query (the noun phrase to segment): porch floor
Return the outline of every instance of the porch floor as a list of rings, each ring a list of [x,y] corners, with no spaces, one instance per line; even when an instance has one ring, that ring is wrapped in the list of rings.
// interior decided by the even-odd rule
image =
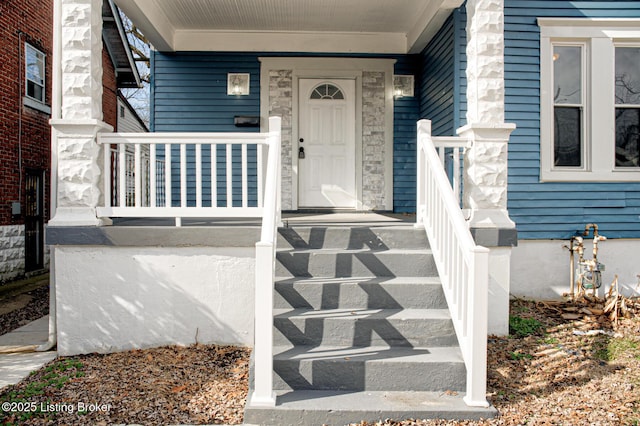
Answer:
[[[365,225],[369,227],[405,226],[415,223],[415,214],[389,213],[365,212],[288,212],[282,214],[283,227],[298,226],[342,226]],[[182,218],[182,227],[198,227],[261,226],[261,219],[201,218]],[[113,226],[175,226],[175,218],[113,218]]]

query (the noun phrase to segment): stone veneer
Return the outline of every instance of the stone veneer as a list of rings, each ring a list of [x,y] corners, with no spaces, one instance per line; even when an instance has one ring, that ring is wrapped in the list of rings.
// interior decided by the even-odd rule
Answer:
[[[87,225],[99,225],[103,222],[97,219],[95,209],[101,197],[99,184],[101,176],[100,163],[101,157],[101,148],[96,142],[96,134],[101,131],[111,131],[112,127],[102,121],[102,95],[103,91],[102,76],[102,0],[61,0],[60,14],[59,19],[62,26],[60,39],[61,53],[61,88],[62,100],[60,112],[53,110],[52,126],[55,130],[58,162],[57,169],[57,211],[49,223],[50,226]]]
[[[281,137],[281,185],[282,197],[281,201],[283,210],[292,210],[293,206],[293,200],[292,196],[293,188],[292,175],[293,177],[292,162],[292,119],[293,97],[293,70],[275,70],[269,72],[269,116],[278,116],[282,118]]]
[[[25,269],[25,244],[24,225],[10,225],[6,226],[0,226],[0,282],[7,281],[24,275]]]
[[[473,143],[465,153],[463,206],[472,210],[471,225],[482,223],[482,226],[492,226],[500,223],[500,226],[514,227],[507,214],[508,140],[514,125],[504,123],[505,116],[504,99],[504,18],[503,14],[504,0],[468,0],[467,5],[467,100],[467,125],[457,131]]]
[[[363,162],[363,187],[362,196],[363,208],[367,210],[385,210],[385,180],[384,176],[385,148],[385,73],[364,71],[362,79],[363,104],[362,113],[363,124],[362,128]]]
[[[362,139],[362,162],[363,178],[362,201],[364,210],[385,209],[385,181],[384,177],[385,143],[385,73],[364,71],[362,75],[362,126],[363,130]],[[293,210],[293,186],[292,151],[293,147],[292,132],[293,92],[293,70],[271,70],[269,74],[269,116],[280,116],[282,121],[282,210]]]

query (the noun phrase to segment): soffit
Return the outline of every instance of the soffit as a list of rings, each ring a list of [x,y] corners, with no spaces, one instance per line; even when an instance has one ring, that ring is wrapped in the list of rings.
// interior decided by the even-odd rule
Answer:
[[[269,50],[294,51],[300,49],[304,51],[353,51],[360,48],[364,52],[378,48],[385,52],[405,53],[415,48],[415,44],[424,43],[425,33],[433,34],[454,8],[460,6],[463,0],[115,0],[124,12],[144,31],[158,50],[200,50],[208,45],[213,50],[251,50],[258,51],[270,46]]]

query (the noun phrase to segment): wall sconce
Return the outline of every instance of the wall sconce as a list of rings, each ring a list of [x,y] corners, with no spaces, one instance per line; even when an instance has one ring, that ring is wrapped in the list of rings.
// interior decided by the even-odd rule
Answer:
[[[414,75],[393,75],[394,96],[395,98],[410,97],[414,96]]]
[[[246,73],[228,73],[227,94],[230,95],[249,95],[249,86],[250,74]]]

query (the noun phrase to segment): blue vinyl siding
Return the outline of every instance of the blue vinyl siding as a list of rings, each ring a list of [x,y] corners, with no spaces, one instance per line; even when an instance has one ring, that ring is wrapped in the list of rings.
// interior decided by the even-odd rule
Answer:
[[[416,186],[416,123],[419,118],[419,89],[421,85],[419,72],[420,62],[420,55],[409,55],[397,58],[394,73],[402,75],[415,75],[414,97],[405,97],[394,100],[394,150],[393,154],[394,176],[393,194],[394,200],[394,211],[400,213],[415,212]]]
[[[232,122],[235,115],[260,115],[260,56],[319,56],[304,54],[189,52],[169,53],[154,52],[152,59],[152,130],[160,132],[216,132],[259,131],[259,128],[236,128]],[[394,210],[398,212],[415,212],[415,129],[419,114],[418,97],[402,98],[394,102]],[[414,75],[416,79],[416,93],[419,82],[419,63],[417,55],[324,55],[328,56],[396,58],[395,73]],[[229,72],[250,73],[250,96],[230,96],[226,94],[227,76]],[[219,151],[217,158],[218,205],[226,205],[226,177],[225,156]],[[174,206],[180,204],[179,169],[179,148],[175,145],[172,149],[172,198]],[[189,148],[187,154],[188,171],[187,175],[188,205],[195,205],[195,154],[193,148]],[[203,192],[203,205],[211,206],[210,171],[210,154],[208,148],[203,148],[203,180],[205,184]],[[233,166],[233,205],[239,205],[241,192],[240,181],[240,153],[234,153]],[[250,205],[256,205],[256,173],[254,165],[249,174]],[[255,150],[249,152],[249,163],[255,165]]]
[[[509,166],[508,209],[511,217],[516,223],[520,239],[567,239],[589,223],[597,223],[600,227],[600,232],[610,238],[640,238],[640,183],[540,183],[540,69],[539,65],[540,37],[536,17],[587,17],[591,18],[618,17],[623,18],[640,17],[640,1],[574,1],[542,0],[535,1],[505,0],[505,51],[506,121],[517,125],[509,144]]]
[[[260,66],[256,55],[234,54],[214,54],[203,52],[184,52],[172,54],[155,52],[153,56],[152,111],[152,129],[158,132],[178,131],[183,132],[258,132],[260,128],[237,128],[234,124],[234,116],[239,115],[260,116]],[[226,156],[225,147],[218,145],[216,153],[217,163],[217,206],[226,206]],[[250,94],[246,96],[227,96],[227,73],[250,73]],[[233,206],[240,206],[242,193],[241,180],[241,155],[239,147],[234,147],[232,158]],[[257,206],[256,148],[251,146],[248,151],[248,184],[249,206]],[[195,176],[195,149],[191,145],[187,150],[187,206],[196,206]],[[211,155],[209,146],[203,146],[203,206],[211,206]],[[180,205],[179,147],[175,144],[172,148],[172,202],[174,206]]]
[[[419,86],[420,104],[420,117],[432,120],[432,133],[437,136],[454,135],[456,126],[455,119],[456,106],[455,101],[460,98],[457,94],[459,88],[455,83],[457,76],[451,71],[456,69],[455,64],[456,59],[454,18],[452,14],[421,54],[422,79]]]

